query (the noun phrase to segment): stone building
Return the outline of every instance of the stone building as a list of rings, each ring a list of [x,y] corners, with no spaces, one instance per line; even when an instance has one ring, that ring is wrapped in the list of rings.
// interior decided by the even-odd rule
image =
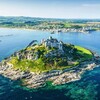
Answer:
[[[63,50],[63,42],[62,41],[58,41],[58,40],[51,37],[49,37],[49,38],[45,40],[44,38],[41,43],[46,47],[54,47],[60,49],[58,50]]]

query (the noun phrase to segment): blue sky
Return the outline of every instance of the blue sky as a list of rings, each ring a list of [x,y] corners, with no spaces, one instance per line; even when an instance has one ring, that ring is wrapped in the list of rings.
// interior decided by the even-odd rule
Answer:
[[[100,0],[0,0],[0,16],[24,16],[37,17],[54,18],[100,18]]]

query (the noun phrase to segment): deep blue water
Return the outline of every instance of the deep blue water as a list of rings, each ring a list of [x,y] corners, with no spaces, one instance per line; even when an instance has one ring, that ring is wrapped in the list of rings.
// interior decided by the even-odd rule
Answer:
[[[47,86],[36,90],[32,89],[31,90],[24,87],[20,86],[20,82],[12,81],[2,76],[0,76],[0,100],[100,100],[100,67],[96,68],[92,71],[89,71],[87,72],[83,75],[81,80],[74,82],[69,83],[64,85],[58,86],[52,86],[51,84],[47,83]],[[50,36],[57,38],[59,40],[61,40],[66,43],[70,43],[81,46],[86,47],[100,54],[100,31],[96,32],[93,32],[89,34],[75,33],[67,33],[51,34],[48,32],[37,31],[27,30],[9,29],[5,29],[1,28],[0,31],[0,41],[1,39],[0,46],[0,61],[9,56],[16,51],[21,49],[25,47],[33,40],[37,40],[40,42],[42,38],[47,38]]]

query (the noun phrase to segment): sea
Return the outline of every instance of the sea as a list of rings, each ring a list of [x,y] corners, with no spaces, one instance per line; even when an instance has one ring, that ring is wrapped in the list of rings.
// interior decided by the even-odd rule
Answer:
[[[68,83],[63,85],[54,86],[50,83],[52,82],[47,82],[45,87],[40,88],[36,89],[29,89],[24,86],[21,85],[20,81],[14,81],[7,78],[1,75],[0,76],[0,100],[100,100],[100,67],[96,67],[94,70],[85,72],[80,80],[73,82]],[[46,31],[29,30],[21,29],[14,29],[4,28],[0,28],[0,61],[1,61],[5,58],[9,57],[11,55],[15,52],[20,50],[26,47],[31,41],[36,40],[40,43],[42,39],[46,39],[50,37],[48,36],[52,36],[52,37],[62,41],[65,43],[70,43],[76,45],[82,46],[86,48],[90,49],[95,52],[99,54],[100,54],[100,31],[96,31],[86,34],[88,33],[67,32],[69,33],[59,33],[51,34],[50,32]]]

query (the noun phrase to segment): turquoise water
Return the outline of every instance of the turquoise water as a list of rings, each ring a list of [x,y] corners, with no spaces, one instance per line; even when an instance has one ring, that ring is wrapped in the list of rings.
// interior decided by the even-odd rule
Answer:
[[[12,81],[2,76],[0,76],[0,100],[100,100],[100,67],[96,68],[92,71],[89,71],[87,72],[83,75],[81,80],[74,82],[69,83],[64,85],[58,86],[53,86],[49,83],[48,82],[46,87],[35,90],[32,89],[30,90],[24,87],[20,86],[20,82]],[[12,53],[25,47],[33,40],[37,40],[40,42],[42,38],[47,38],[50,36],[57,38],[59,40],[61,40],[66,43],[70,43],[81,46],[86,47],[100,54],[100,41],[99,43],[100,37],[100,32],[92,32],[91,34],[73,33],[68,33],[50,34],[49,32],[45,32],[28,30],[9,29],[5,29],[1,28],[0,31],[0,41],[1,39],[0,46],[0,60],[4,59],[6,57],[10,56]]]

